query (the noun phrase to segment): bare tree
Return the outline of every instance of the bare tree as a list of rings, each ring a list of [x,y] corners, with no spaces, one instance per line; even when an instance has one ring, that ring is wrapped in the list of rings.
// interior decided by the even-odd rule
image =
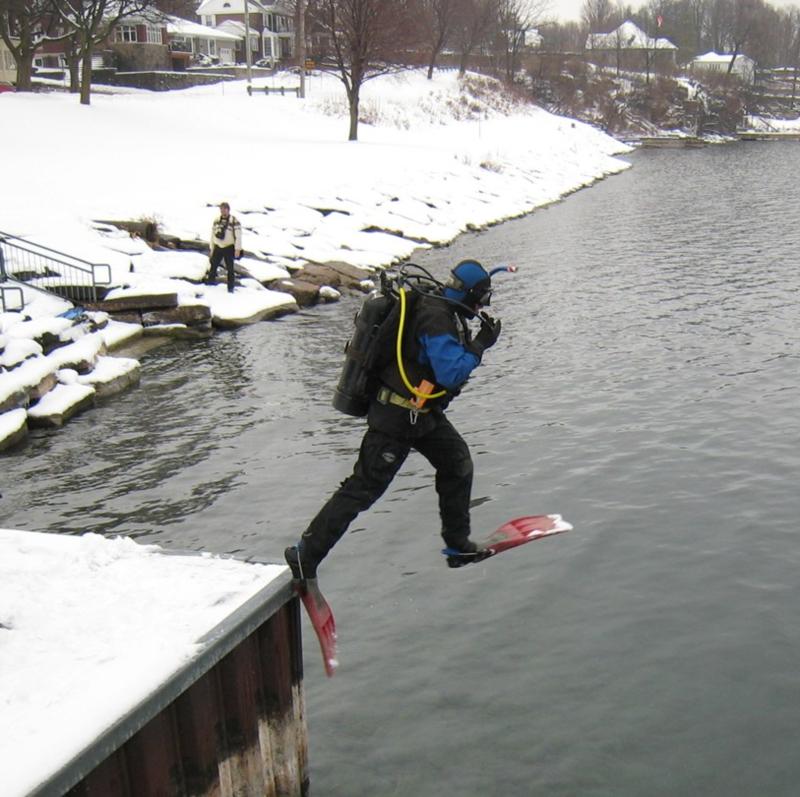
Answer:
[[[499,0],[497,8],[498,15],[497,22],[497,41],[503,59],[506,81],[511,84],[518,69],[519,54],[525,44],[527,33],[538,26],[543,19],[549,7],[549,0]]]
[[[460,53],[459,75],[464,75],[470,57],[476,49],[486,42],[490,40],[494,32],[493,25],[497,18],[498,0],[457,0],[456,22],[454,28],[454,39]]]
[[[420,7],[421,14],[422,34],[429,49],[428,67],[427,78],[432,79],[437,60],[443,49],[451,37],[456,20],[457,0],[421,0]]]
[[[414,22],[410,0],[320,0],[319,7],[321,15],[317,21],[328,37],[331,49],[321,66],[335,72],[345,87],[349,109],[349,129],[348,140],[357,140],[360,95],[361,87],[365,81],[401,68],[402,58],[414,40]]]
[[[722,18],[723,22],[722,43],[726,50],[732,54],[727,73],[730,75],[734,67],[735,61],[739,54],[743,53],[744,49],[748,44],[752,44],[757,37],[765,8],[764,0],[726,0]]]
[[[51,0],[0,0],[0,36],[14,58],[17,69],[17,91],[32,91],[33,60],[36,52],[51,31],[52,25],[52,13]]]
[[[788,26],[791,31],[791,36],[790,51],[788,57],[791,64],[794,68],[793,70],[791,104],[794,109],[797,96],[798,72],[800,71],[800,10],[796,7],[789,10],[788,15]]]
[[[613,19],[615,10],[613,0],[584,0],[581,10],[581,18],[590,33],[600,33],[611,32],[607,29]]]
[[[300,97],[304,99],[305,95],[306,57],[307,53],[306,44],[306,27],[305,23],[306,13],[306,4],[305,0],[295,0],[294,5],[295,35],[295,61],[298,69],[300,89]]]
[[[58,19],[65,32],[73,36],[75,52],[81,61],[81,80],[80,103],[89,106],[91,97],[92,57],[95,47],[110,37],[121,20],[136,15],[143,14],[154,7],[153,0],[55,0],[53,7]]]

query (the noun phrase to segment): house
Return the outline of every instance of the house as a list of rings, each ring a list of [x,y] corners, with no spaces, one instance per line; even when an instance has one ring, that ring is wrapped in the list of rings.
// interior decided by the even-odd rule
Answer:
[[[209,27],[173,16],[167,16],[167,27],[168,44],[172,61],[172,68],[181,71],[194,62],[201,60],[205,56],[220,63],[235,63],[236,54],[244,42],[244,32],[240,35],[222,29]]]
[[[227,32],[245,35],[245,27],[249,26],[251,61],[265,59],[272,63],[291,58],[294,48],[294,13],[273,0],[203,0],[196,12],[204,26],[222,29]],[[245,2],[247,2],[248,12],[247,26],[245,24]]]
[[[119,71],[126,72],[170,70],[172,65],[168,43],[167,23],[165,18],[160,16],[131,16],[123,19],[115,28],[106,46],[113,54],[113,64]]]
[[[16,83],[17,77],[17,71],[15,59],[3,40],[0,38],[0,84],[9,84]]]
[[[637,70],[653,68],[669,69],[675,66],[677,47],[669,39],[649,36],[636,25],[628,20],[609,33],[597,33],[589,34],[585,47],[587,58],[599,66],[610,66],[618,69]]]
[[[172,66],[168,44],[168,37],[165,17],[153,15],[124,17],[115,27],[106,41],[96,47],[92,60],[92,68],[114,67],[119,71],[138,71],[171,70]],[[63,68],[67,66],[67,60],[64,40],[44,40],[37,52],[34,63],[37,67],[52,68]]]
[[[755,74],[755,60],[743,54],[721,54],[711,51],[693,59],[690,64],[690,69],[694,74],[709,73],[728,74],[730,69],[730,73],[736,76],[746,83],[753,83]],[[731,68],[731,61],[734,62]]]

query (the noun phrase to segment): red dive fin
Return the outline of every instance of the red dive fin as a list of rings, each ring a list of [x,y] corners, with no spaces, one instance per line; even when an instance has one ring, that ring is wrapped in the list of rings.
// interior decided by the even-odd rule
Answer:
[[[326,675],[332,677],[338,664],[337,655],[335,619],[329,605],[319,589],[316,579],[308,579],[302,582],[295,582],[295,588],[302,601],[320,644]]]
[[[565,532],[573,528],[571,524],[563,520],[561,516],[556,514],[551,515],[525,516],[510,520],[501,526],[484,541],[478,547],[488,552],[488,556],[493,556],[499,553],[541,538]]]

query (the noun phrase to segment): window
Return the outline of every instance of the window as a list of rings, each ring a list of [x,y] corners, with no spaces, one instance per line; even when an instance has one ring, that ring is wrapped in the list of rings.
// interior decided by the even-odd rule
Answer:
[[[148,25],[147,28],[147,42],[151,44],[162,44],[162,39],[161,28]]]
[[[115,41],[120,42],[138,42],[136,26],[131,25],[121,25],[115,29]]]

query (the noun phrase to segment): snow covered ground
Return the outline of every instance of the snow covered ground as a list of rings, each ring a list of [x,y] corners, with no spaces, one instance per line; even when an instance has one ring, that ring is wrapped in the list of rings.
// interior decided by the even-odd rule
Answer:
[[[22,797],[81,751],[95,737],[151,693],[174,672],[201,650],[197,641],[287,569],[283,566],[250,564],[208,555],[173,556],[162,553],[157,545],[141,545],[127,538],[109,540],[99,535],[67,536],[0,529],[0,762],[0,793],[5,797]]]
[[[417,71],[368,83],[364,88],[362,112],[373,124],[361,124],[359,143],[347,142],[346,108],[341,84],[329,77],[311,76],[306,99],[246,93],[244,82],[159,94],[137,91],[94,95],[91,107],[80,106],[74,94],[0,94],[0,149],[5,155],[1,168],[0,229],[111,267],[117,291],[174,290],[186,302],[219,303],[214,312],[225,313],[224,303],[279,301],[255,279],[232,295],[196,283],[205,267],[203,255],[151,252],[142,242],[96,223],[101,220],[152,219],[167,233],[205,240],[219,201],[228,200],[245,227],[244,248],[253,255],[253,268],[277,274],[310,261],[337,260],[377,268],[407,257],[419,246],[447,243],[464,230],[523,214],[628,166],[614,156],[628,148],[591,127],[488,93],[477,78],[460,84],[454,72],[440,73],[431,83]],[[132,542],[0,531],[0,760],[15,762],[0,769],[0,794],[21,795],[41,776],[40,752],[62,762],[109,723],[121,707],[108,696],[119,682],[145,691],[191,654],[197,637],[260,586],[271,573],[215,559],[168,559]],[[0,337],[25,338],[20,313],[0,313]],[[33,318],[53,320],[64,309],[64,303],[39,301],[26,308]]]
[[[25,236],[93,261],[110,262],[115,280],[123,279],[133,259],[145,253],[135,244],[91,231],[96,220],[149,219],[158,221],[163,232],[206,241],[217,204],[226,199],[245,225],[244,248],[279,264],[343,259],[358,265],[383,265],[409,255],[422,241],[445,243],[472,225],[482,225],[527,212],[627,165],[613,156],[628,148],[589,126],[511,101],[487,89],[481,77],[461,82],[454,71],[440,73],[432,82],[416,71],[365,83],[361,113],[373,123],[360,125],[358,143],[347,141],[346,107],[342,85],[331,76],[310,76],[306,101],[291,96],[247,94],[244,81],[164,93],[136,91],[93,96],[91,107],[80,106],[75,96],[62,93],[4,94],[0,99],[4,124],[0,129],[0,148],[15,156],[4,160],[0,215],[2,231]],[[377,228],[394,233],[365,232]]]
[[[108,299],[147,294],[176,294],[180,305],[206,305],[220,322],[255,319],[296,303],[289,294],[265,288],[263,283],[288,277],[291,271],[310,262],[342,261],[371,270],[409,257],[418,247],[445,244],[464,231],[525,213],[629,165],[613,156],[629,148],[591,127],[522,103],[497,90],[497,84],[474,74],[461,81],[455,71],[440,72],[432,82],[418,70],[369,82],[364,85],[359,142],[347,142],[347,108],[341,83],[329,75],[309,76],[306,101],[291,95],[247,94],[245,81],[165,93],[118,89],[93,96],[91,107],[80,106],[75,95],[58,92],[0,95],[0,148],[15,155],[3,161],[0,200],[0,230],[110,268],[112,286]],[[188,251],[153,252],[144,241],[106,223],[110,221],[151,220],[166,234],[206,242],[219,201],[229,201],[244,227],[245,266],[251,274],[231,296],[220,286],[199,285],[208,265],[205,254]],[[8,340],[23,337],[31,328],[18,312],[0,313],[0,354]],[[33,291],[25,290],[26,316],[62,313],[65,304],[39,301]],[[16,362],[0,366],[0,401],[18,388],[9,370]],[[21,423],[20,413],[0,419],[0,432],[16,433]],[[276,77],[254,81],[254,87],[276,83]],[[326,299],[338,295],[329,287]]]

